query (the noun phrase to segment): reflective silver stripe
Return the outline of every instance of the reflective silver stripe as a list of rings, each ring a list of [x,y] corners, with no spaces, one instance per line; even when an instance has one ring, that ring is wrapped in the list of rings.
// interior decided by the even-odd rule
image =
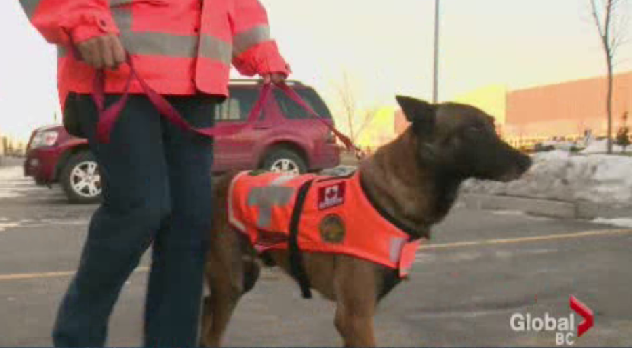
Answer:
[[[157,55],[174,57],[191,58],[196,57],[197,37],[187,36],[178,36],[164,33],[146,32],[142,33],[126,32],[121,32],[121,39],[124,46],[131,54],[146,55]]]
[[[259,215],[258,213],[257,228],[269,228],[272,221],[272,206],[283,206],[289,204],[292,197],[295,192],[295,187],[283,187],[282,185],[294,177],[290,175],[282,175],[274,180],[266,187],[257,187],[253,188],[248,192],[247,201],[247,206],[257,206]]]
[[[21,4],[28,18],[31,19],[35,11],[41,0],[20,0],[20,4]]]
[[[131,4],[134,0],[109,0],[110,7],[124,6],[125,5]]]
[[[285,175],[281,175],[274,180],[270,183],[270,186],[280,186],[295,178],[296,176],[292,174],[283,174]]]
[[[233,226],[239,229],[243,232],[246,232],[247,230],[243,222],[236,218],[234,211],[235,208],[233,204],[233,193],[235,184],[239,178],[247,173],[244,171],[240,173],[231,181],[228,193],[228,210],[229,222],[233,224]]]
[[[225,64],[230,65],[232,57],[232,48],[231,44],[206,34],[199,35],[177,35],[168,33],[152,32],[135,32],[131,30],[133,18],[130,8],[112,8],[112,14],[115,22],[121,33],[121,39],[125,48],[132,54],[139,55],[151,55],[184,58],[195,58],[199,56],[219,61]],[[58,50],[58,57],[64,57],[67,53],[65,49]],[[132,0],[115,0],[119,2]]]
[[[119,30],[124,31],[131,31],[132,25],[132,13],[130,8],[112,8],[111,10],[112,16]]]
[[[131,54],[146,55],[160,55],[176,57],[192,58],[196,56],[197,40],[197,36],[174,35],[165,33],[153,32],[132,32],[132,12],[130,8],[112,8],[112,15],[121,33],[121,39],[124,46]],[[111,0],[111,6],[129,3],[133,0]]]
[[[270,32],[270,28],[266,25],[262,25],[250,29],[244,32],[238,34],[234,36],[233,40],[234,48],[233,54],[237,56],[248,50],[250,48],[260,43],[271,40]]]
[[[125,48],[132,54],[141,55],[152,55],[185,58],[194,58],[199,56],[219,61],[226,64],[230,64],[231,60],[231,48],[230,44],[206,35],[202,35],[201,40],[202,44],[198,51],[198,36],[183,36],[164,33],[148,32],[133,32],[121,30],[121,39]],[[65,57],[67,49],[60,48],[58,52],[58,57]]]
[[[226,64],[230,64],[232,59],[232,47],[230,43],[223,41],[211,36],[205,34],[201,34],[200,41],[199,56],[212,59],[217,60]]]
[[[231,45],[218,39],[207,35],[195,36],[189,36],[152,32],[133,32],[121,30],[121,38],[125,47],[131,54],[146,55],[156,55],[172,57],[189,58],[194,58],[198,56],[216,60],[229,65],[231,61]],[[198,50],[198,41],[199,39],[200,45]]]
[[[20,3],[28,17],[31,18],[35,10],[41,1],[42,0],[20,0]],[[109,5],[114,8],[117,7],[126,5],[130,4],[135,0],[109,0]]]
[[[397,238],[395,237],[391,239],[390,248],[390,261],[393,262],[397,262],[400,260],[400,256],[404,245],[406,241],[402,238]]]
[[[56,47],[57,49],[57,58],[64,58],[67,54],[67,49],[65,47],[57,45]]]

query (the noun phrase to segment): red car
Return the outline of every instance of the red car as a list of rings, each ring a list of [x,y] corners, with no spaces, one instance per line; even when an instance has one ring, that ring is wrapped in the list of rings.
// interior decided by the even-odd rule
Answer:
[[[336,143],[334,136],[320,121],[310,117],[308,112],[289,98],[280,89],[275,89],[273,93],[274,97],[267,102],[257,123],[250,129],[235,135],[215,138],[215,153],[212,171],[215,174],[230,170],[262,169],[300,173],[334,167],[340,163],[340,148]],[[60,183],[71,202],[84,203],[99,201],[101,189],[98,167],[85,139],[76,138],[68,134],[61,125],[37,128],[31,135],[24,165],[24,174],[33,178],[37,184],[50,186],[54,183]],[[216,109],[216,122],[244,122],[259,95],[260,83],[253,80],[232,80],[230,84],[230,97]],[[333,124],[332,116],[326,105],[314,89],[295,81],[287,82],[318,114],[325,118],[328,123]]]

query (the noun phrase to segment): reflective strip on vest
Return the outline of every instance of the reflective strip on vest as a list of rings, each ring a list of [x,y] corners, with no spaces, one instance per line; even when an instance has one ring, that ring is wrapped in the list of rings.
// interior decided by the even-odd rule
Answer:
[[[124,6],[127,5],[131,4],[134,0],[109,0],[110,7]]]
[[[265,25],[256,27],[234,36],[234,46],[229,43],[207,34],[197,35],[181,35],[159,32],[132,32],[132,13],[129,7],[117,7],[131,2],[131,0],[116,0],[111,3],[111,9],[113,17],[120,31],[123,44],[131,54],[140,55],[154,55],[181,58],[189,58],[204,57],[230,65],[233,56],[237,56],[260,43],[271,40],[269,26]],[[28,3],[33,6],[32,12],[40,0],[23,0],[24,4]],[[66,57],[67,53],[63,47],[58,50],[58,58]]]
[[[241,172],[232,180],[229,187],[228,196],[228,216],[229,222],[242,231],[248,231],[243,223],[243,222],[235,218],[233,201],[234,199],[233,190],[238,178],[247,173],[245,172]]]
[[[257,221],[257,227],[263,229],[270,227],[272,219],[272,210],[273,206],[283,206],[288,205],[295,192],[293,187],[280,186],[296,177],[292,175],[283,175],[273,180],[267,187],[255,187],[250,190],[247,197],[247,202],[248,206],[257,206],[259,213]]]
[[[265,25],[257,26],[246,31],[238,34],[234,36],[233,42],[234,46],[233,55],[238,56],[252,47],[263,42],[270,41],[271,39],[269,26]]]
[[[131,31],[132,25],[132,13],[130,8],[124,7],[112,7],[111,10],[112,16],[117,26],[121,32],[126,31],[128,32]]]
[[[232,58],[232,47],[230,43],[220,40],[210,35],[202,34],[200,41],[199,56],[219,61],[228,65],[230,65]]]
[[[201,44],[198,51],[197,43],[200,37],[196,36],[187,36],[153,32],[146,32],[138,33],[121,30],[121,39],[123,44],[130,53],[134,55],[150,55],[180,58],[190,58],[203,57],[222,62],[227,65],[231,63],[231,55],[232,49],[228,43],[207,35],[201,35]],[[67,55],[67,50],[60,46],[58,57],[62,58]]]
[[[31,19],[35,11],[41,0],[20,0],[20,3],[28,18]]]
[[[406,243],[406,240],[402,238],[398,238],[392,237],[390,243],[390,261],[393,262],[399,262],[402,250],[402,249]]]

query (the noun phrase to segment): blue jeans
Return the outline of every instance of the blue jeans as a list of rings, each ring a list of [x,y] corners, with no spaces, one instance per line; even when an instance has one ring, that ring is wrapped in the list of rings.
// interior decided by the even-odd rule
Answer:
[[[92,217],[77,271],[60,305],[53,331],[54,346],[104,346],[107,336],[109,319],[122,287],[139,262],[144,252],[152,245],[152,259],[145,306],[144,346],[197,346],[198,324],[203,287],[203,275],[205,255],[211,223],[211,188],[212,140],[182,130],[163,120],[145,96],[135,95],[131,97],[112,131],[110,144],[101,144],[96,141],[95,134],[98,115],[94,104],[88,95],[78,96],[75,104],[76,110],[81,116],[80,125],[98,162],[101,177],[103,201]],[[210,96],[195,95],[167,98],[191,125],[197,127],[207,127],[213,125],[216,99]],[[119,97],[109,95],[106,103],[111,103]]]

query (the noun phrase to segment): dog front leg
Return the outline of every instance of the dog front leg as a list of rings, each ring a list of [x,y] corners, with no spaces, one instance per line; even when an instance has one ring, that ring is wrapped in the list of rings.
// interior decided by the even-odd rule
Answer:
[[[241,252],[236,233],[231,233],[215,234],[211,242],[212,247],[208,258],[206,278],[210,294],[204,301],[204,305],[200,345],[204,347],[219,347],[226,329],[239,300],[243,293],[244,276]]]
[[[238,301],[241,296],[238,292],[234,291],[221,293],[216,290],[215,294],[212,293],[205,301],[205,311],[203,319],[203,324],[202,335],[200,345],[203,347],[221,347],[222,339]]]
[[[346,347],[376,347],[373,319],[377,302],[376,274],[374,265],[364,261],[345,256],[337,258],[334,283],[337,306],[336,312],[335,325],[343,340]]]
[[[349,313],[340,307],[337,307],[336,314],[335,324],[338,331],[343,339],[345,347],[375,347],[376,345],[374,334],[373,320],[373,316],[359,316]]]

